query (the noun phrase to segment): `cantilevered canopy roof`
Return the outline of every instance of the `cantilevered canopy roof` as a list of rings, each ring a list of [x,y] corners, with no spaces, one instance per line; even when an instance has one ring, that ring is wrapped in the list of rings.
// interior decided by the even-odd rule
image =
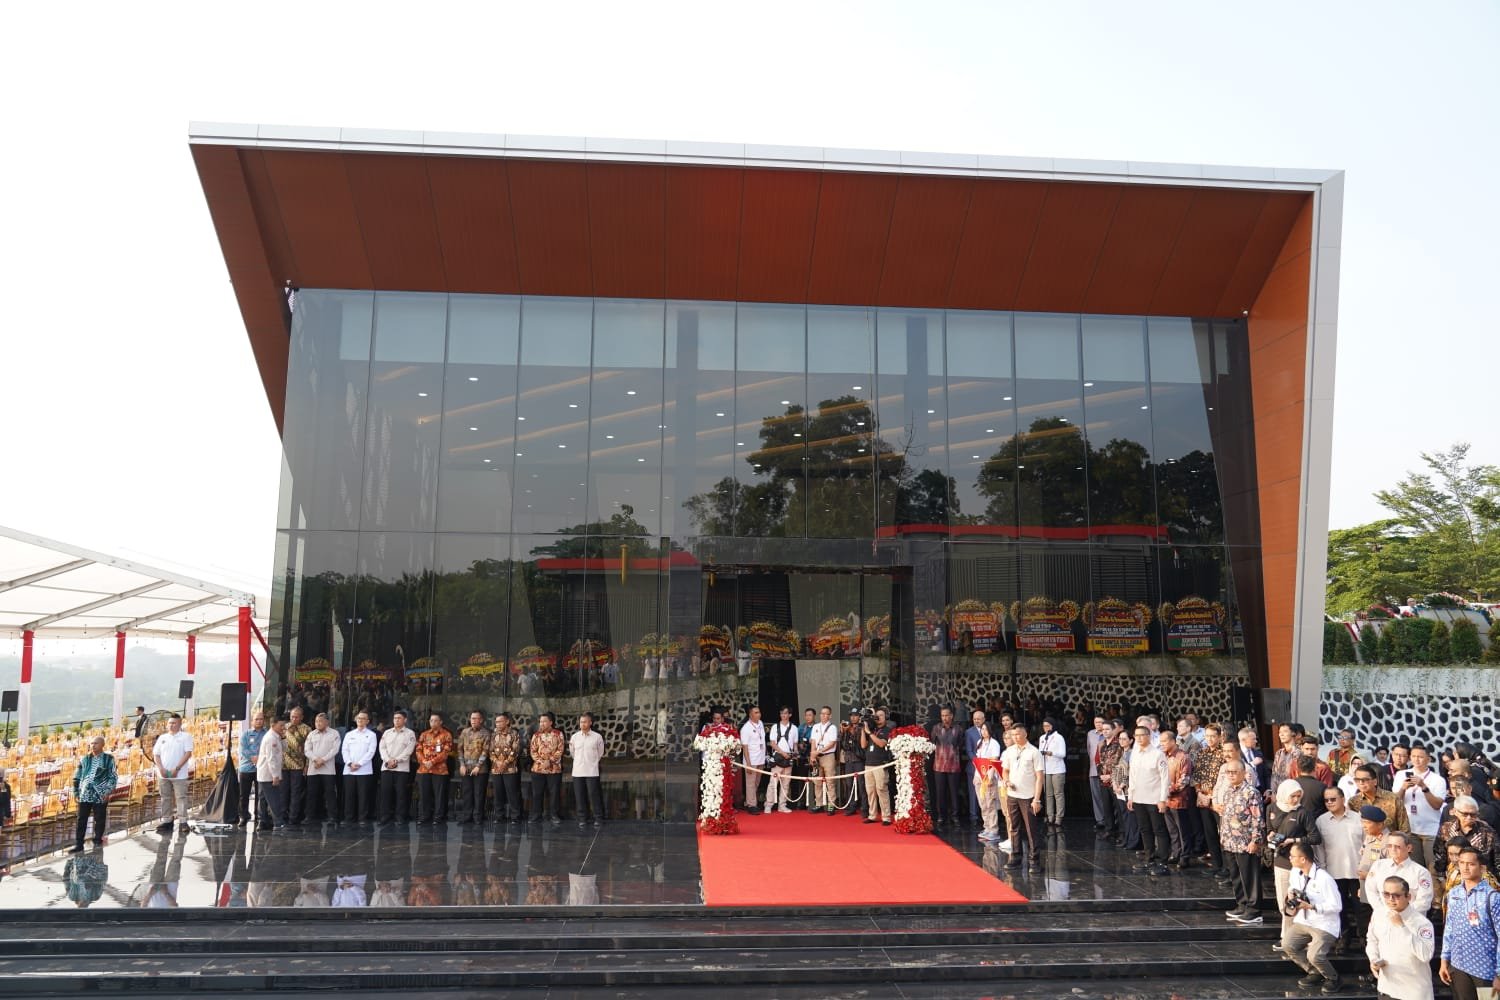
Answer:
[[[204,641],[234,642],[239,607],[253,604],[254,596],[207,582],[0,526],[0,636],[16,638],[29,629],[39,638],[98,638],[122,632],[135,636],[169,638],[195,636]]]
[[[1238,317],[1251,307],[1306,203],[1331,172],[767,146],[200,124],[190,127],[192,152],[276,422],[282,422],[287,360],[285,287],[778,302],[846,305]]]

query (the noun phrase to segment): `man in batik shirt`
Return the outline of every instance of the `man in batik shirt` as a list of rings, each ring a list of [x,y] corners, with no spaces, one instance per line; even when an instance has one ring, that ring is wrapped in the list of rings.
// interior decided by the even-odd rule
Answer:
[[[93,817],[93,842],[96,847],[104,845],[108,798],[117,788],[117,768],[114,756],[105,752],[104,736],[95,736],[90,743],[89,751],[78,764],[72,780],[72,790],[77,809],[75,845],[71,852],[77,854],[83,851],[89,819]]]
[[[305,820],[307,789],[305,742],[312,728],[304,722],[304,710],[299,706],[291,709],[283,740],[283,773],[286,780],[287,810],[286,818],[289,825],[299,825]]]
[[[1264,921],[1259,911],[1261,897],[1261,866],[1259,854],[1262,838],[1263,813],[1260,793],[1247,781],[1244,763],[1236,757],[1225,762],[1221,768],[1228,785],[1219,817],[1221,845],[1231,872],[1236,906],[1225,914],[1236,923],[1258,925]]]
[[[521,811],[519,760],[521,748],[521,733],[513,726],[509,712],[501,712],[494,718],[494,726],[488,749],[495,816],[497,822],[503,818],[514,824],[519,822]]]
[[[552,826],[560,826],[562,761],[566,742],[562,732],[555,728],[555,720],[552,712],[542,712],[538,719],[538,729],[531,737],[529,750],[532,761],[532,800],[531,818],[533,822],[541,821],[545,811]]]
[[[446,822],[448,791],[448,758],[454,749],[453,735],[445,728],[441,715],[434,713],[429,717],[429,727],[418,738],[416,750],[418,764],[419,826]]]
[[[460,780],[462,792],[459,823],[483,823],[485,799],[488,783],[488,754],[491,732],[483,725],[484,715],[476,709],[469,716],[470,725],[459,733],[457,740]]]

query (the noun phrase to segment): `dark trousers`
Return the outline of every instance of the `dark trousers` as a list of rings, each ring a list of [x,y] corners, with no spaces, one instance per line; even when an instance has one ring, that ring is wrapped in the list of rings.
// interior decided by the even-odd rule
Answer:
[[[1031,810],[1032,800],[1009,796],[1005,800],[1010,833],[1011,845],[1010,852],[1012,859],[1018,859],[1022,852],[1021,841],[1025,839],[1027,852],[1032,862],[1040,863],[1040,845],[1038,841],[1036,827],[1041,819]]]
[[[1113,832],[1114,824],[1113,794],[1109,788],[1101,784],[1099,776],[1091,776],[1089,780],[1092,805],[1095,823],[1100,829],[1106,832]]]
[[[249,823],[255,815],[251,807],[251,799],[258,783],[255,771],[245,772],[240,770],[237,775],[239,799],[238,804],[238,820],[242,823]]]
[[[485,802],[488,785],[488,777],[486,773],[470,773],[459,777],[461,788],[461,803],[459,809],[459,821],[472,820],[476,822],[482,822],[484,818]]]
[[[1478,1000],[1478,988],[1485,988],[1492,985],[1492,981],[1479,979],[1452,965],[1451,960],[1449,966],[1452,979],[1451,988],[1453,1000]]]
[[[307,776],[300,770],[287,769],[282,776],[287,798],[286,819],[288,823],[297,824],[303,821],[306,815],[306,800],[308,787]]]
[[[418,819],[420,823],[435,822],[446,823],[449,775],[445,774],[435,774],[419,773],[417,777],[419,804]]]
[[[934,771],[934,811],[937,819],[958,822],[961,817],[960,784],[962,780],[962,771],[952,772]]]
[[[582,777],[574,776],[571,780],[573,788],[576,818],[581,825],[584,821],[586,809],[590,820],[597,825],[603,822],[603,807],[600,777],[596,775]]]
[[[1190,855],[1201,855],[1206,852],[1205,833],[1200,810],[1196,805],[1196,793],[1189,788],[1188,795],[1188,804],[1178,812],[1181,825],[1185,849],[1184,853]]]
[[[1225,856],[1231,874],[1233,891],[1237,902],[1243,907],[1259,909],[1262,893],[1261,887],[1262,865],[1258,855],[1242,852],[1227,852]]]
[[[411,775],[409,771],[392,770],[382,769],[379,775],[379,799],[377,816],[379,821],[383,823],[393,822],[404,824],[408,822],[410,810]]]
[[[82,848],[84,844],[89,818],[93,817],[93,824],[94,842],[101,845],[104,841],[107,817],[107,803],[77,802],[77,819],[75,839],[75,846]]]
[[[1347,946],[1363,941],[1371,916],[1371,908],[1358,898],[1360,883],[1357,878],[1335,880],[1340,893],[1342,904],[1342,932],[1339,939]]]
[[[1134,851],[1141,847],[1141,838],[1138,825],[1134,811],[1126,807],[1126,801],[1114,796],[1114,803],[1117,825],[1123,848]]]
[[[561,820],[561,773],[541,774],[533,772],[531,777],[532,789],[531,819],[535,821],[545,817],[555,820]]]
[[[520,817],[522,810],[522,802],[520,790],[520,775],[516,772],[505,774],[491,774],[490,781],[493,789],[494,813],[497,820],[503,818],[514,820]]]
[[[1210,808],[1199,808],[1198,813],[1203,827],[1207,850],[1211,858],[1211,863],[1215,871],[1224,870],[1226,866],[1221,841],[1218,815]]]
[[[1188,856],[1187,841],[1187,830],[1185,820],[1186,809],[1169,809],[1163,816],[1169,839],[1169,859],[1179,859]]]
[[[333,775],[315,775],[307,775],[308,809],[308,820],[312,822],[337,821],[339,817],[337,797],[337,777]]]
[[[343,822],[368,822],[372,820],[374,800],[374,774],[344,775],[344,805]]]
[[[842,786],[847,785],[853,785],[853,797],[845,811],[850,815],[867,813],[867,800],[864,783],[862,763],[847,763],[841,766],[841,774],[856,776],[840,782],[841,801],[848,798],[850,791]]]
[[[1157,804],[1135,803],[1133,809],[1137,824],[1139,828],[1143,847],[1147,854],[1147,860],[1156,863],[1165,863],[1170,843],[1165,817]]]
[[[258,781],[257,797],[258,805],[257,824],[269,828],[286,823],[286,814],[284,806],[285,782],[279,785],[266,781]]]

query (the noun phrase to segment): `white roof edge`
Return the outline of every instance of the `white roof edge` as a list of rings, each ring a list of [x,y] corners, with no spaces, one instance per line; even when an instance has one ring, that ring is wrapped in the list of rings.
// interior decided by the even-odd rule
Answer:
[[[135,573],[167,583],[176,584],[250,605],[256,601],[253,595],[182,575],[58,541],[0,525],[0,535],[30,545],[51,550],[95,563]]]
[[[833,148],[685,141],[393,130],[203,122],[189,122],[189,145],[221,145],[284,149],[310,149],[538,159],[577,159],[607,162],[637,162],[948,175],[1253,188],[1276,190],[1312,190],[1342,175],[1342,170],[1158,163],[1152,162]]]

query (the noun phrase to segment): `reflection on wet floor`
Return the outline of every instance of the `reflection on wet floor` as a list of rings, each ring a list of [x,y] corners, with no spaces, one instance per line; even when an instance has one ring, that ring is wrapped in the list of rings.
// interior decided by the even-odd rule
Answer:
[[[232,828],[196,828],[192,833],[163,836],[148,831],[116,836],[108,845],[76,856],[56,855],[16,867],[0,881],[0,910],[77,906],[149,908],[196,907],[351,907],[694,905],[702,903],[696,834],[692,824],[626,821],[589,831],[536,824],[479,826],[310,828],[259,834]],[[1135,855],[1095,840],[1090,823],[1080,819],[1048,837],[1041,873],[1005,869],[1006,855],[980,843],[969,829],[947,832],[942,839],[1032,900],[1178,898],[1217,898],[1226,894],[1200,867],[1159,877],[1131,873]],[[753,837],[743,837],[746,850],[756,850]]]

